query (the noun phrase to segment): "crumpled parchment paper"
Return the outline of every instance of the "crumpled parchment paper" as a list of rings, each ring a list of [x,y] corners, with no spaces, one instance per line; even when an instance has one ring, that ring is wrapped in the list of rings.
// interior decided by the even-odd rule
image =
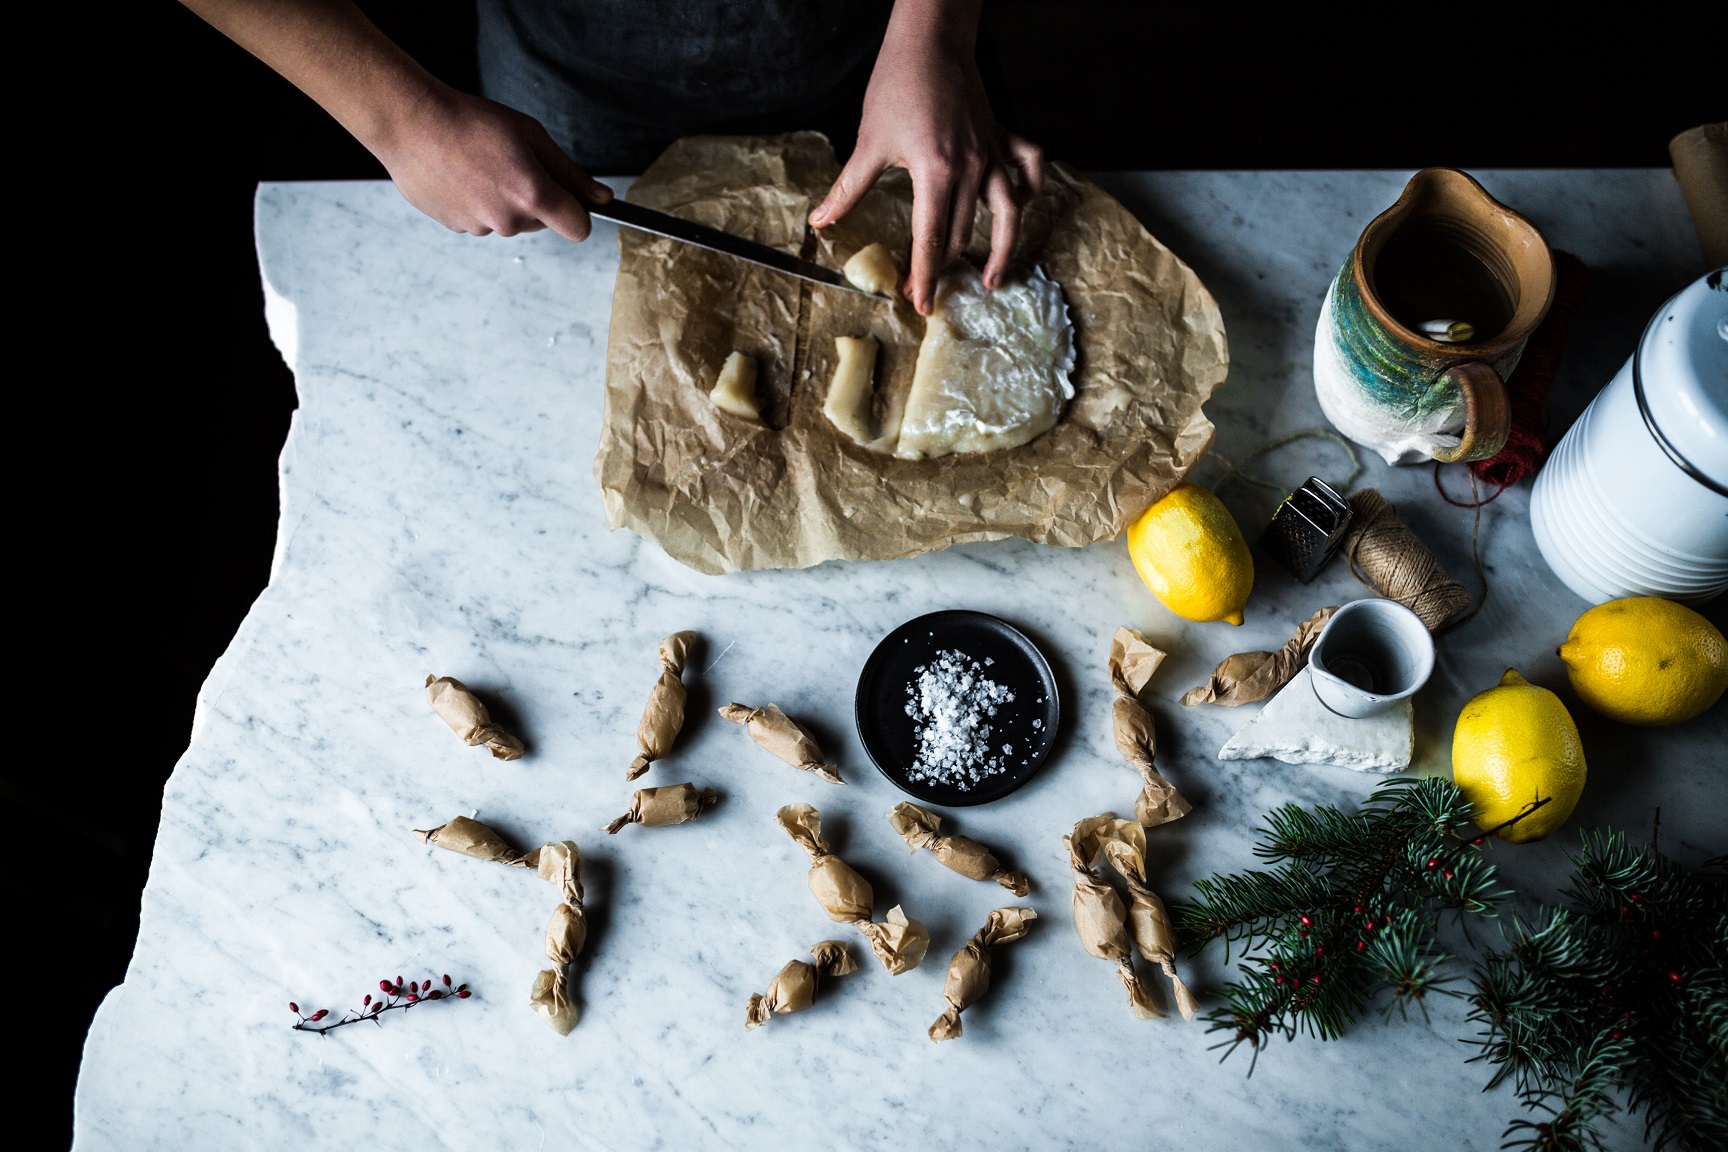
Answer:
[[[1108,194],[1070,168],[1053,163],[1043,192],[1027,206],[1015,262],[1040,267],[1061,285],[1079,338],[1074,398],[1058,426],[1022,447],[988,454],[909,462],[860,448],[822,415],[839,336],[875,336],[881,347],[876,371],[878,412],[896,411],[910,385],[924,322],[903,298],[891,304],[820,286],[694,246],[624,228],[609,342],[604,427],[595,466],[609,522],[655,540],[674,558],[702,572],[807,566],[833,559],[891,559],[967,542],[1017,536],[1041,543],[1080,547],[1118,534],[1132,518],[1174,487],[1206,450],[1214,432],[1200,405],[1226,376],[1228,357],[1219,307],[1196,276]],[[826,138],[809,132],[775,137],[692,137],[674,143],[631,188],[630,200],[805,256],[835,270],[870,241],[884,242],[904,269],[910,244],[911,182],[904,170],[890,170],[847,219],[817,234],[805,220],[840,171]],[[763,426],[718,411],[707,397],[722,363],[735,350],[757,358]],[[988,213],[981,207],[971,258],[981,262],[989,236]]]

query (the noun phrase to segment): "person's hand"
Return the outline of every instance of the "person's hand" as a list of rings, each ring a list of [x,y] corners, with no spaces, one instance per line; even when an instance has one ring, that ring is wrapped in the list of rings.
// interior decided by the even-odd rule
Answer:
[[[613,191],[587,174],[565,155],[538,121],[495,102],[449,89],[445,98],[417,106],[375,149],[401,193],[415,207],[452,230],[477,235],[496,233],[504,237],[549,228],[573,242],[587,238],[592,225],[584,203],[607,203]]]
[[[978,6],[970,0],[898,0],[867,89],[857,147],[824,201],[810,215],[812,226],[823,227],[840,220],[856,206],[888,166],[901,166],[909,170],[914,188],[912,264],[904,291],[921,314],[932,308],[936,277],[971,243],[975,208],[981,195],[992,214],[991,252],[983,277],[988,288],[1000,285],[1017,238],[1023,202],[1042,188],[1045,160],[1038,146],[1002,130],[993,117],[974,58]]]

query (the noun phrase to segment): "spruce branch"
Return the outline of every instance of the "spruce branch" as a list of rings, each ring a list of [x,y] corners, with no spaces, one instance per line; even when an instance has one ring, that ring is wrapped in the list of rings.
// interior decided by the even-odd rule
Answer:
[[[1728,891],[1718,859],[1691,873],[1650,846],[1633,847],[1620,832],[1584,832],[1572,880],[1565,891],[1568,907],[1544,909],[1529,921],[1513,920],[1504,947],[1484,955],[1475,971],[1471,1019],[1479,1025],[1477,1058],[1495,1065],[1490,1087],[1512,1077],[1527,1110],[1545,1119],[1516,1119],[1506,1131],[1507,1147],[1582,1150],[1600,1146],[1600,1123],[1619,1109],[1614,1091],[1623,1092],[1627,1110],[1643,1116],[1646,1140],[1655,1148],[1728,1148]]]
[[[1429,993],[1451,994],[1444,968],[1450,958],[1438,949],[1435,937],[1440,913],[1485,913],[1504,896],[1494,866],[1479,850],[1488,835],[1474,829],[1470,804],[1449,780],[1397,779],[1380,787],[1356,812],[1285,805],[1268,814],[1254,854],[1273,867],[1198,880],[1193,901],[1173,908],[1177,926],[1192,954],[1221,938],[1227,963],[1234,946],[1240,953],[1238,980],[1222,989],[1225,1006],[1207,1016],[1211,1030],[1228,1034],[1217,1044],[1227,1056],[1245,1043],[1253,1050],[1250,1070],[1268,1039],[1305,1032],[1323,1040],[1343,1035],[1369,1000],[1387,993],[1386,1011],[1425,1011]]]

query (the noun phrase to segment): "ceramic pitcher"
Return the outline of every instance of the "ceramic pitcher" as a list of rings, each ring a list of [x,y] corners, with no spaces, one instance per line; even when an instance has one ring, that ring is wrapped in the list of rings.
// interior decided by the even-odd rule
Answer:
[[[1538,229],[1493,198],[1470,176],[1452,168],[1427,168],[1415,174],[1396,203],[1368,224],[1329,291],[1318,322],[1314,358],[1315,389],[1326,416],[1347,437],[1380,453],[1390,463],[1487,459],[1503,448],[1509,429],[1509,410],[1504,383],[1551,304],[1555,280],[1552,257]]]

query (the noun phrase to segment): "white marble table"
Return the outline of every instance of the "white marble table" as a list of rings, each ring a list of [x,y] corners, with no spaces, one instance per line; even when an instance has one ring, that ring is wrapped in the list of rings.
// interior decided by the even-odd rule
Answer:
[[[1343,1042],[1275,1044],[1249,1080],[1246,1053],[1220,1064],[1200,1023],[1133,1021],[1109,966],[1082,953],[1073,932],[1060,836],[1079,816],[1131,806],[1137,780],[1112,749],[1104,658],[1115,626],[1134,623],[1174,654],[1152,683],[1165,768],[1198,809],[1154,836],[1159,888],[1178,899],[1196,876],[1250,865],[1251,828],[1270,805],[1360,799],[1374,781],[1352,772],[1213,758],[1253,710],[1182,710],[1174,701],[1227,652],[1276,644],[1315,607],[1362,594],[1338,567],[1305,589],[1264,564],[1244,628],[1179,622],[1143,591],[1118,543],[1072,552],[1006,541],[895,562],[705,578],[605,524],[593,474],[615,243],[456,237],[417,215],[388,184],[265,185],[256,221],[273,333],[296,372],[301,403],[282,457],[282,514],[272,579],[203,689],[190,746],[169,784],[133,963],[92,1024],[76,1100],[78,1149],[367,1147],[372,1148],[898,1147],[927,1135],[940,1147],[1384,1148],[1494,1148],[1517,1103],[1465,1060],[1463,1006],[1442,999],[1429,1023],[1365,1023]],[[993,611],[1025,627],[1056,660],[1068,727],[1044,773],[1005,802],[959,813],[959,824],[1032,874],[1041,921],[1000,961],[994,994],[966,1015],[963,1040],[931,1044],[946,959],[1006,895],[907,855],[882,818],[899,795],[869,766],[850,723],[853,682],[875,640],[907,617],[951,606]],[[1222,302],[1234,355],[1231,376],[1212,404],[1220,455],[1237,459],[1275,434],[1321,423],[1308,378],[1312,325],[1324,288],[1364,222],[1394,198],[1406,173],[1122,175],[1105,182],[1200,274]],[[1629,350],[1645,317],[1701,265],[1679,195],[1666,171],[1483,172],[1484,183],[1596,269],[1596,288],[1555,398],[1556,420],[1570,420]],[[1533,895],[1552,895],[1579,825],[1645,828],[1660,803],[1664,847],[1693,864],[1728,840],[1720,784],[1728,747],[1723,707],[1679,730],[1615,729],[1578,708],[1592,775],[1572,828],[1548,843],[1497,851],[1507,873]],[[1444,771],[1456,711],[1511,664],[1572,700],[1553,649],[1583,606],[1544,568],[1531,540],[1524,486],[1484,510],[1480,535],[1495,591],[1483,614],[1442,642],[1436,676],[1418,700],[1418,770]],[[931,962],[893,979],[869,958],[811,1011],[745,1034],[745,999],[812,943],[850,931],[828,923],[804,888],[805,856],[771,821],[778,805],[817,803],[839,851],[877,883],[878,915],[898,900],[932,929]],[[571,836],[582,844],[594,932],[578,978],[586,1015],[569,1038],[556,1037],[525,1004],[553,891],[535,878],[421,846],[408,830],[474,812],[529,844]],[[677,754],[642,783],[696,780],[724,791],[723,806],[694,825],[602,836],[595,829],[626,806],[624,773],[660,636],[680,627],[704,632],[689,727]],[[479,996],[319,1038],[290,1031],[286,1001],[344,1009],[385,976],[446,973],[471,982]],[[840,789],[771,762],[711,709],[733,697],[810,716],[852,783]],[[426,673],[454,674],[502,699],[533,752],[507,765],[459,745],[423,703]],[[1391,495],[1453,570],[1468,579],[1471,514],[1440,504],[1428,469],[1391,470],[1371,459],[1363,479]],[[1285,484],[1343,472],[1335,448],[1309,442],[1256,463]],[[1221,491],[1252,533],[1271,508],[1268,495],[1236,482]],[[1203,988],[1223,974],[1216,950],[1184,966]]]

